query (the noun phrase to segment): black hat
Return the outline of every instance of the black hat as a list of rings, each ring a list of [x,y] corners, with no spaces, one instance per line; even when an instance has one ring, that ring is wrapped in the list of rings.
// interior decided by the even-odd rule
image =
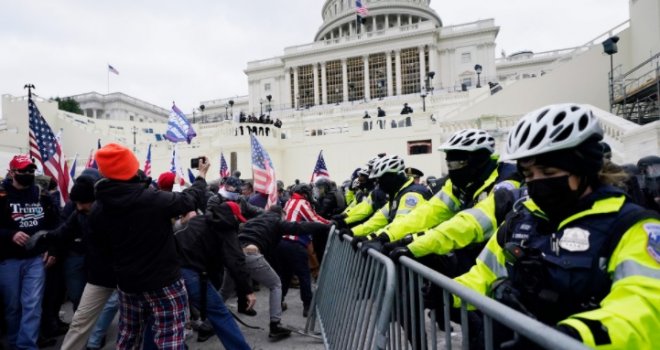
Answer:
[[[89,176],[79,176],[75,181],[75,182],[70,193],[70,199],[75,202],[88,203],[94,202],[95,198],[94,187],[95,182],[93,178]]]
[[[424,173],[418,169],[411,167],[409,167],[404,170],[404,171],[407,176],[411,176],[416,178],[423,177],[424,175]]]

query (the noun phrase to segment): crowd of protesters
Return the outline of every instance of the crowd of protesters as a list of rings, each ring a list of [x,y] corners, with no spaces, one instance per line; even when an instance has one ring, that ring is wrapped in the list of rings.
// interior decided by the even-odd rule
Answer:
[[[357,169],[341,186],[324,176],[309,184],[297,182],[287,188],[278,180],[278,202],[273,204],[237,172],[229,177],[207,182],[209,161],[202,156],[197,179],[186,185],[173,173],[165,172],[154,181],[140,170],[137,158],[127,147],[112,143],[97,150],[95,157],[99,169],[87,168],[75,179],[67,204],[60,205],[60,195],[49,179],[35,176],[37,167],[28,156],[15,155],[0,186],[0,295],[4,318],[0,333],[9,349],[35,349],[55,344],[55,337],[65,334],[62,349],[96,349],[111,341],[119,349],[185,349],[186,333],[196,329],[200,342],[216,334],[226,349],[251,349],[225,302],[236,297],[238,314],[255,316],[255,282],[269,290],[269,338],[280,340],[292,334],[281,322],[291,282],[299,284],[304,317],[309,317],[313,293],[312,284],[323,256],[331,225],[339,228],[340,237],[352,236],[351,246],[364,252],[372,248],[397,260],[402,256],[410,257],[466,285],[592,346],[612,344],[619,346],[626,338],[645,349],[657,339],[660,310],[654,301],[660,288],[660,157],[652,154],[631,165],[615,165],[594,115],[580,105],[560,105],[533,112],[523,117],[508,139],[506,161],[495,154],[495,140],[486,130],[460,129],[439,148],[446,154],[447,175],[437,178],[407,166],[400,156],[379,154]],[[539,290],[529,291],[517,262],[509,262],[505,251],[513,244],[531,255],[547,279]],[[435,311],[440,329],[444,330],[442,293],[430,284],[424,287],[424,307]],[[578,271],[559,263],[579,264],[587,255],[610,260],[609,269],[593,263]],[[60,320],[59,311],[67,299],[75,311],[70,325]],[[118,339],[106,339],[106,331],[119,311]],[[627,262],[644,269],[620,271],[618,265]],[[615,242],[605,238],[608,229],[621,232]],[[510,334],[502,330],[495,338],[504,342]],[[636,309],[634,314],[615,314],[626,307]],[[513,348],[531,348],[531,343],[520,341]],[[539,299],[541,295],[556,295],[556,300]],[[472,334],[471,345],[483,342]],[[552,136],[547,128],[561,128]],[[565,133],[569,124],[578,131]],[[586,297],[593,304],[584,308]],[[452,306],[461,305],[456,296]]]

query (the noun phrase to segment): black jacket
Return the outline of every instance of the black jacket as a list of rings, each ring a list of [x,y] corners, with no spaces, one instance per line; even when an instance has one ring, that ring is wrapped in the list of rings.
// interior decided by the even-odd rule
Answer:
[[[39,248],[28,250],[14,243],[12,239],[16,232],[22,231],[31,236],[40,230],[54,229],[59,223],[59,207],[53,203],[50,196],[41,192],[37,185],[21,190],[16,189],[12,184],[10,179],[5,179],[0,185],[0,261],[6,259],[21,259],[34,257],[46,251]]]
[[[205,198],[206,182],[203,178],[198,178],[191,187],[180,193],[166,192],[152,189],[143,181],[116,181],[104,179],[96,183],[96,200],[90,215],[92,226],[92,237],[100,247],[104,247],[104,253],[110,256],[119,287],[123,292],[135,293],[156,290],[171,285],[180,278],[180,274],[175,241],[172,226],[172,218],[200,207]]]
[[[329,225],[313,222],[290,222],[282,219],[279,214],[272,212],[267,212],[262,215],[250,220],[243,225],[238,236],[239,241],[242,245],[253,244],[257,246],[262,253],[269,261],[272,253],[284,234],[295,235],[312,234],[323,231],[328,232]]]
[[[99,286],[110,288],[115,288],[117,284],[109,257],[101,253],[102,247],[97,246],[91,238],[91,224],[88,215],[83,214],[76,210],[74,210],[63,224],[46,235],[48,244],[61,244],[68,245],[72,243],[73,246],[83,245],[85,249],[81,252],[76,249],[74,252],[85,254],[85,267],[87,271],[87,282]]]
[[[179,253],[179,260],[182,267],[189,268],[198,272],[205,272],[211,275],[216,275],[226,267],[229,274],[236,283],[236,289],[238,296],[253,293],[247,278],[248,274],[245,261],[245,256],[238,242],[237,233],[239,224],[228,205],[216,199],[210,200],[205,215],[193,217],[184,228],[176,232],[175,236]]]

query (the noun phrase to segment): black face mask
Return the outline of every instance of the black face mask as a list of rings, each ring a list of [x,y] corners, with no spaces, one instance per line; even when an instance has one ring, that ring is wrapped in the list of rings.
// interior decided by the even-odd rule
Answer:
[[[394,194],[400,187],[400,181],[397,175],[392,173],[388,173],[378,178],[378,184],[381,190],[389,194]]]
[[[454,170],[449,170],[448,175],[453,185],[454,185],[461,189],[465,189],[468,185],[474,181],[474,168],[468,165],[462,168]]]
[[[570,215],[575,209],[580,195],[577,191],[573,191],[570,187],[568,181],[570,175],[534,180],[527,183],[529,195],[537,206],[553,221],[561,221]]]
[[[35,175],[33,174],[14,174],[13,178],[15,179],[17,183],[24,187],[28,187],[34,184],[35,182]]]

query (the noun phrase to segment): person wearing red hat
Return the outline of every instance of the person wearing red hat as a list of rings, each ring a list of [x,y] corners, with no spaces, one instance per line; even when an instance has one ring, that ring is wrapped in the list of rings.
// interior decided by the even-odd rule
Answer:
[[[176,176],[173,172],[168,171],[159,175],[157,182],[158,188],[159,189],[163,191],[172,192]]]
[[[35,174],[36,166],[28,156],[18,155],[13,157],[9,164],[9,177],[0,184],[0,262],[0,298],[4,302],[5,316],[8,332],[7,338],[10,348],[33,349],[38,348],[37,342],[39,335],[41,316],[41,307],[45,282],[45,268],[54,262],[54,258],[45,253],[43,248],[34,244],[32,237],[38,237],[37,231],[54,228],[58,225],[59,209],[52,201],[50,196],[41,193],[39,187],[35,185]]]
[[[101,247],[105,247],[104,253],[110,257],[119,290],[120,308],[119,334],[116,345],[117,349],[133,349],[140,346],[145,328],[149,326],[155,335],[154,340],[159,349],[184,349],[184,331],[185,317],[188,301],[177,258],[177,251],[171,223],[172,218],[200,208],[205,199],[206,185],[205,177],[209,167],[206,157],[200,162],[199,175],[191,187],[179,193],[153,190],[149,186],[150,180],[138,174],[139,164],[134,154],[127,148],[118,144],[110,143],[98,150],[95,156],[102,178],[96,185],[96,201],[90,216],[93,238]]]

